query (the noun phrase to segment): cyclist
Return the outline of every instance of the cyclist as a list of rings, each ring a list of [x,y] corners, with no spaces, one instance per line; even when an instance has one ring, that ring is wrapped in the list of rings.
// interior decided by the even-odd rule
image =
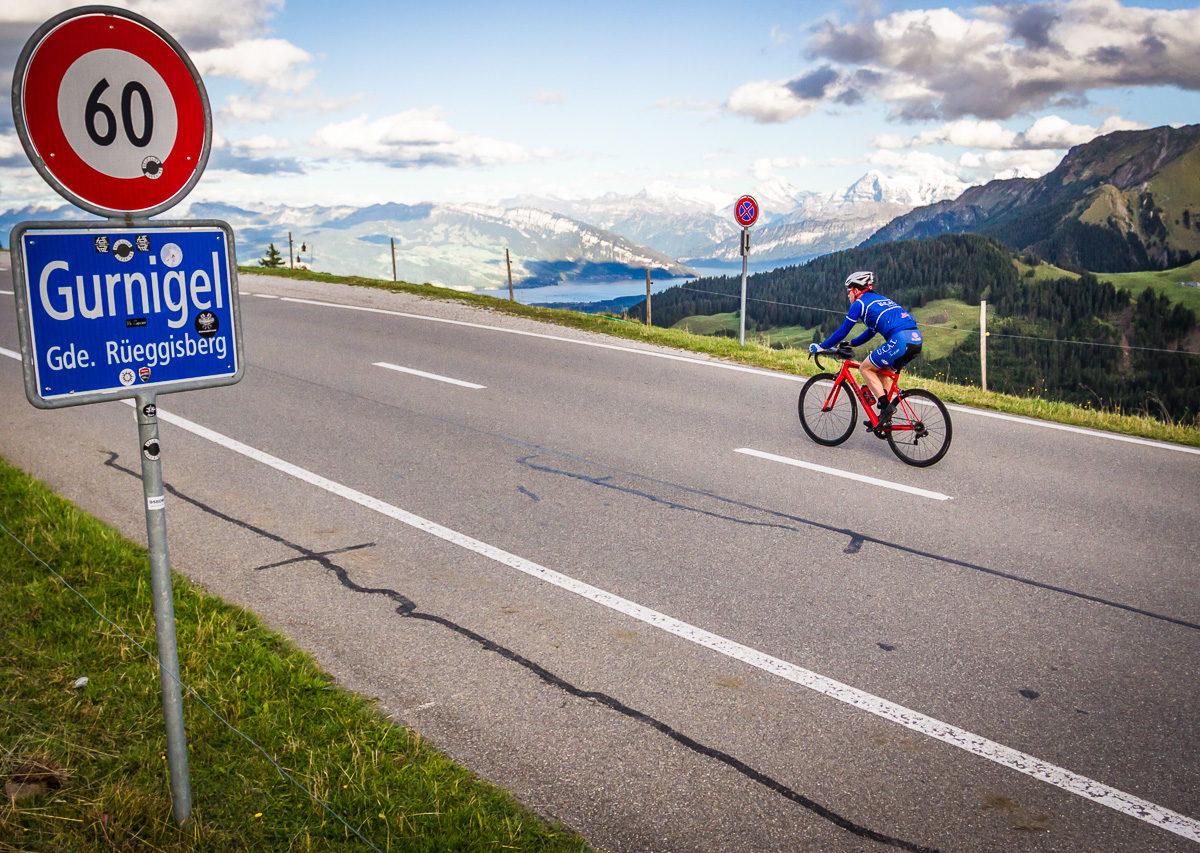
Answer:
[[[846,319],[838,329],[821,344],[810,344],[810,354],[833,347],[843,339],[858,322],[866,325],[865,331],[850,342],[850,346],[855,347],[867,342],[876,334],[882,335],[886,341],[861,361],[859,370],[869,390],[868,404],[878,399],[879,426],[890,423],[893,407],[885,398],[885,386],[880,371],[887,368],[897,373],[921,352],[923,340],[912,315],[894,301],[874,291],[875,275],[870,271],[855,271],[845,281],[847,296],[851,303]]]

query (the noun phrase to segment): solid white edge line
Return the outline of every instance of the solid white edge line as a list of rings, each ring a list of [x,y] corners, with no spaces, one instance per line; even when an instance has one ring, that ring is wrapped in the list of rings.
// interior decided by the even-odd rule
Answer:
[[[327,479],[178,416],[159,410],[158,417],[189,432],[331,493],[481,555],[679,637],[892,722],[1187,839],[1200,843],[1200,821],[912,710],[711,633],[506,552]],[[0,347],[0,354],[21,360],[19,354]],[[134,400],[124,399],[126,405],[137,406]]]
[[[486,386],[481,385],[426,372],[385,362],[377,362],[372,365],[403,373],[477,390],[484,390]]]
[[[497,327],[465,321],[434,317],[392,310],[349,305],[291,297],[281,297],[281,301],[387,315],[466,327],[509,334],[635,354],[735,371],[804,382],[808,377],[795,377],[740,365],[703,360],[654,351],[527,331]]]
[[[16,360],[21,361],[22,357],[19,352],[16,352],[0,346],[0,354]]]
[[[520,330],[511,329],[391,310],[349,305],[292,297],[280,297],[281,301],[347,310],[353,310],[469,327],[478,329],[537,338],[636,354],[763,376],[787,381],[804,382],[811,378],[716,361],[709,361],[653,351]],[[1087,436],[1200,455],[1200,449],[1182,445],[1106,432],[956,405],[947,403],[948,409],[962,413],[1013,421],[1031,426],[1065,431]]]
[[[748,448],[738,448],[734,452],[788,465],[803,468],[830,475],[907,493],[936,500],[952,500],[950,496],[941,493],[918,488],[824,466],[788,457],[781,456]]]
[[[1107,432],[1069,425],[1037,420],[1030,418],[985,410],[975,409],[955,404],[946,404],[948,410],[1025,424],[1031,426],[1063,431],[1095,437],[1200,455],[1200,448],[1198,448]]]
[[[7,295],[15,295],[14,291],[4,290],[0,289],[0,294]]]
[[[159,409],[158,418],[227,449],[397,521],[673,635],[962,750],[1193,841],[1200,842],[1200,821],[967,731],[684,622],[515,555],[309,471],[191,421]],[[126,398],[125,403],[136,407],[136,402]]]

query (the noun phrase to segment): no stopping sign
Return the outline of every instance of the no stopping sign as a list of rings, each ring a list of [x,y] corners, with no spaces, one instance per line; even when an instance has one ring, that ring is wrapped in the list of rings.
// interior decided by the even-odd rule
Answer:
[[[166,210],[184,197],[198,180],[207,161],[211,143],[211,114],[203,83],[185,52],[171,36],[141,15],[110,7],[88,6],[62,13],[43,24],[24,46],[14,73],[12,104],[17,133],[34,166],[58,193],[83,209],[106,216],[133,214],[147,216]]]
[[[751,196],[747,195],[743,195],[737,201],[735,205],[735,218],[737,222],[745,228],[747,228],[754,225],[759,215],[759,209],[757,201]]]

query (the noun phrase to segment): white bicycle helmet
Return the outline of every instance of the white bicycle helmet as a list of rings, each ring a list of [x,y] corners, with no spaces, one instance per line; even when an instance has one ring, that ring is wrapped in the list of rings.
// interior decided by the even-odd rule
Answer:
[[[844,285],[847,290],[869,291],[873,289],[875,278],[873,271],[856,271],[847,277]]]

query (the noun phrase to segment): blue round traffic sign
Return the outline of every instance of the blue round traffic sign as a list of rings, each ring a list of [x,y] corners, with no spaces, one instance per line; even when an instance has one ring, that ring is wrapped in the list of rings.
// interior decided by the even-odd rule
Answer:
[[[756,223],[759,213],[759,207],[757,202],[752,196],[744,195],[738,199],[735,205],[735,218],[740,225],[744,227],[750,227]]]

